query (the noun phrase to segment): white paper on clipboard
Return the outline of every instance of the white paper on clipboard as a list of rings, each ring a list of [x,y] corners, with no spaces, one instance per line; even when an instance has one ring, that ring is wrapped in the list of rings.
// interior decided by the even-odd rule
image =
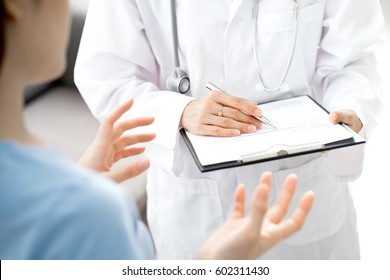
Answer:
[[[320,149],[329,143],[336,142],[355,137],[361,137],[344,126],[331,124],[328,118],[328,113],[308,96],[301,96],[273,102],[260,105],[264,115],[276,126],[276,129],[268,126],[263,126],[263,128],[252,134],[245,134],[235,137],[221,137],[199,136],[186,131],[187,136],[200,164],[203,166],[213,165],[226,162],[235,161],[247,162],[256,161],[268,158],[294,154],[312,150],[316,150]]]

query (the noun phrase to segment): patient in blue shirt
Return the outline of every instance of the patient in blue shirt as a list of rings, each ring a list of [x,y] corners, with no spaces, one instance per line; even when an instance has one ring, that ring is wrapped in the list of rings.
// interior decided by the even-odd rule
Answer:
[[[139,218],[134,204],[120,188],[106,178],[87,170],[82,170],[69,160],[57,149],[42,147],[29,147],[8,142],[0,142],[0,222],[1,226],[0,237],[0,259],[150,259],[154,257],[152,241],[145,227]]]
[[[57,78],[65,69],[66,45],[69,26],[68,0],[36,0],[16,1],[0,0],[0,226],[0,259],[149,259],[155,257],[152,240],[146,228],[140,220],[134,203],[117,184],[146,170],[150,164],[147,159],[129,163],[116,170],[111,169],[114,163],[124,158],[142,153],[145,149],[134,144],[152,141],[155,137],[154,133],[134,135],[125,133],[136,127],[150,125],[154,120],[153,116],[134,119],[121,118],[133,105],[133,100],[124,103],[102,121],[95,139],[77,165],[66,158],[59,150],[50,147],[26,128],[23,118],[23,90],[26,86]],[[295,211],[289,219],[284,219],[298,180],[294,175],[287,177],[276,204],[268,210],[268,203],[271,181],[271,173],[263,174],[252,197],[249,214],[245,216],[245,193],[243,185],[237,188],[231,217],[199,249],[198,259],[241,259],[256,258],[278,242],[299,230],[309,213],[314,197],[312,193],[306,193]]]

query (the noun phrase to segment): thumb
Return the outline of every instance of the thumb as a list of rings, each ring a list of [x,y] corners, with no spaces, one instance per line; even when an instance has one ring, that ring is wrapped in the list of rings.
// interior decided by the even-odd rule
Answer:
[[[340,122],[341,122],[340,119],[340,113],[336,111],[332,112],[329,115],[329,120],[332,122],[330,123],[336,124]]]
[[[330,113],[329,117],[331,122],[335,124],[338,123],[344,123],[347,125],[352,125],[355,118],[357,117],[355,112],[350,110],[341,110],[337,111],[334,111]]]
[[[136,161],[114,170],[111,170],[105,173],[105,175],[113,180],[118,183],[120,183],[124,181],[139,175],[140,174],[149,168],[151,162],[147,159],[142,159],[137,161]]]
[[[334,111],[329,114],[329,118],[331,122],[331,123],[335,124],[339,123],[343,123],[348,126],[357,133],[360,131],[363,126],[362,122],[354,111],[347,109],[343,109],[345,110]]]

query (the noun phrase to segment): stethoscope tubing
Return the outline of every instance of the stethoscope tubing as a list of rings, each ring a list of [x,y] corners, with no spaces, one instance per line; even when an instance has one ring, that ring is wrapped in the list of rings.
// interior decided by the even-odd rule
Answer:
[[[176,4],[175,0],[170,0],[171,10],[171,23],[173,36],[172,36],[174,51],[174,58],[175,68],[180,68],[180,61],[178,51],[179,46],[178,43],[178,30],[177,21],[176,8]]]
[[[284,84],[286,77],[291,67],[292,62],[296,49],[298,33],[299,25],[299,15],[300,9],[299,0],[293,0],[295,8],[295,15],[294,32],[291,46],[290,55],[286,66],[282,76],[279,82],[276,87],[270,87],[266,81],[263,74],[262,67],[261,59],[259,54],[258,39],[258,30],[259,0],[252,0],[254,1],[252,14],[253,18],[253,28],[252,41],[256,67],[258,71],[259,78],[265,91],[270,92],[278,92]],[[179,77],[181,72],[184,73],[185,77],[189,81],[188,75],[180,68],[179,50],[178,39],[178,31],[176,9],[176,0],[170,0],[172,33],[172,37],[174,53],[174,59],[175,67],[174,76]],[[178,82],[180,82],[180,78],[177,78]]]
[[[294,33],[291,48],[290,55],[287,64],[283,73],[282,77],[276,87],[270,87],[266,81],[263,75],[258,47],[258,6],[259,0],[254,0],[253,13],[253,46],[255,61],[259,76],[261,82],[263,86],[265,91],[270,92],[276,92],[280,90],[285,80],[292,63],[296,48],[298,34],[299,24],[299,16],[300,6],[298,0],[294,0],[295,10],[295,14]]]

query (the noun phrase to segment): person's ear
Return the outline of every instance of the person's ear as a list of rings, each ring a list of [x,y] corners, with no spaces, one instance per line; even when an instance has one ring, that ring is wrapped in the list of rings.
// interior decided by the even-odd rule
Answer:
[[[25,9],[26,3],[26,1],[24,0],[3,0],[5,12],[6,17],[11,20],[14,21],[19,19],[23,17]]]

